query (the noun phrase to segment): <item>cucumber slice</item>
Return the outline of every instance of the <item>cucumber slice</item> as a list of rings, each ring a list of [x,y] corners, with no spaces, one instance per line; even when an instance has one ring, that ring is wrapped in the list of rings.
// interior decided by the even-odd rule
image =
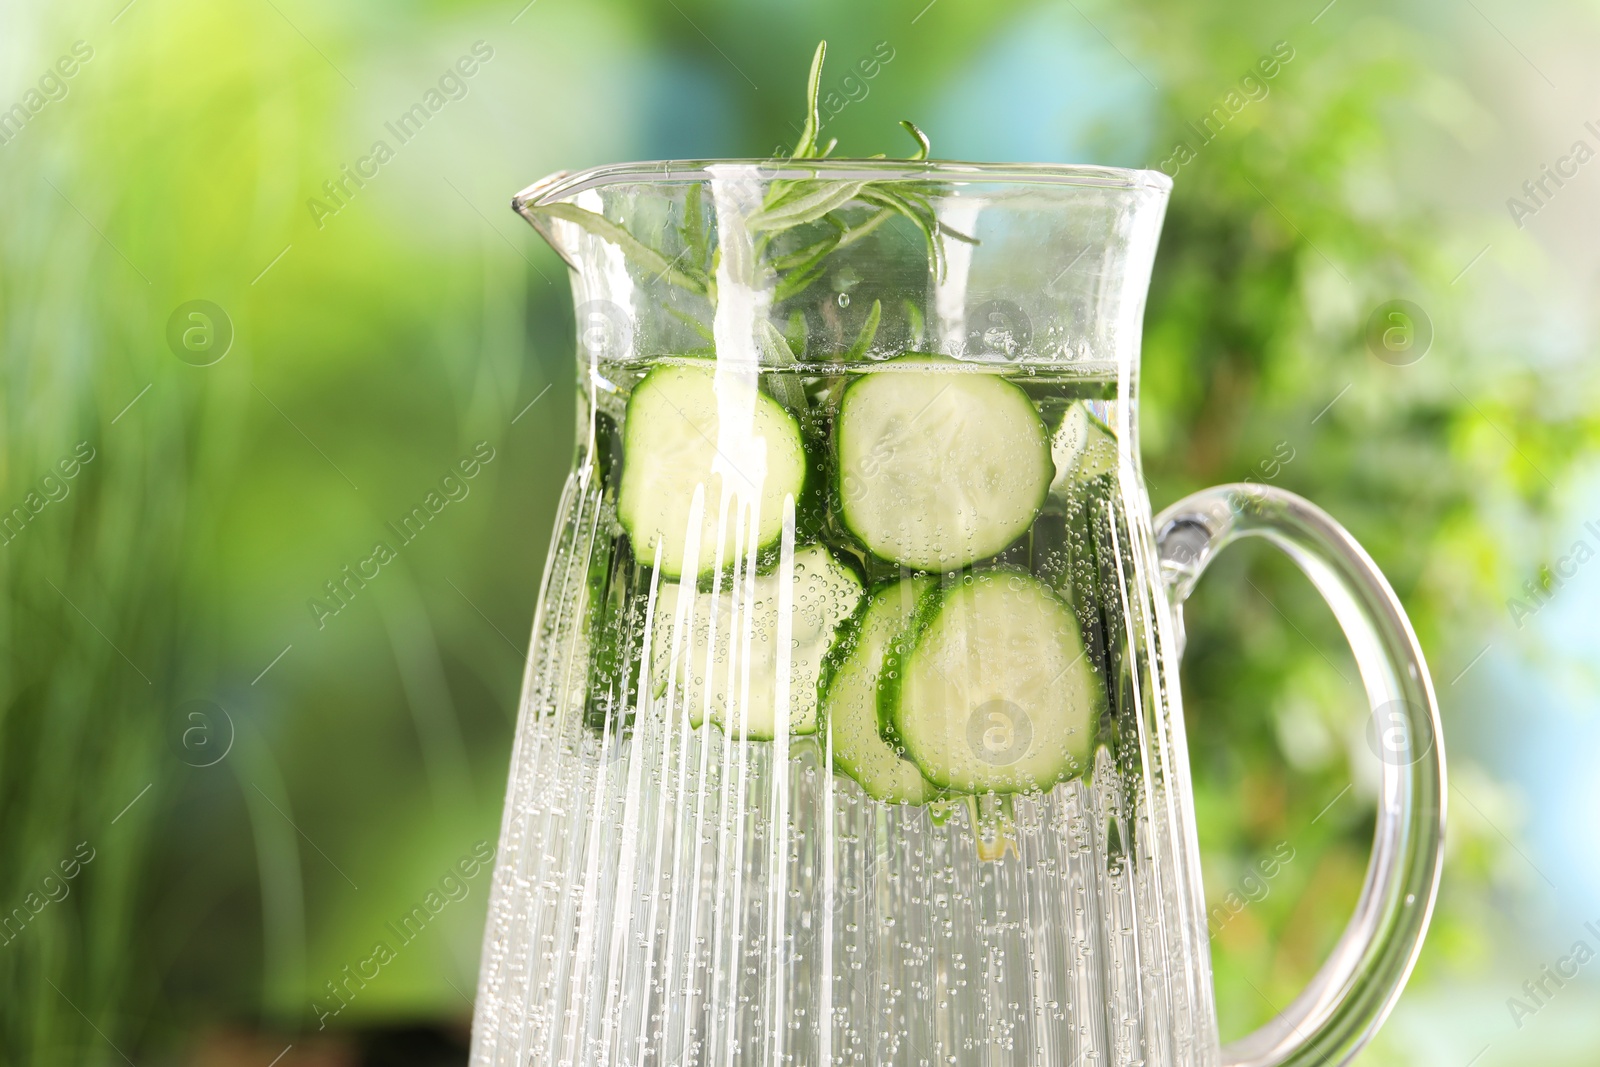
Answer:
[[[699,727],[707,715],[730,735],[738,736],[742,722],[749,740],[770,740],[775,737],[780,713],[787,717],[791,734],[814,734],[818,724],[818,684],[823,662],[840,623],[853,614],[863,594],[859,578],[818,544],[794,550],[788,659],[789,707],[777,708],[777,684],[780,661],[779,573],[757,576],[748,608],[740,596],[738,630],[734,631],[735,592],[698,592],[693,586],[662,583],[652,627],[652,682],[656,696],[665,694],[672,668],[672,634],[680,596],[692,596],[692,619],[680,640],[676,677],[678,694],[693,727]],[[748,668],[748,703],[741,707],[740,701]]]
[[[617,504],[618,516],[633,542],[635,555],[649,565],[660,545],[662,573],[669,577],[682,577],[696,488],[705,488],[699,525],[697,574],[710,574],[720,561],[725,569],[733,564],[737,546],[738,520],[731,517],[718,537],[724,469],[729,472],[733,489],[759,496],[760,510],[755,537],[761,550],[777,544],[782,528],[785,496],[801,499],[807,468],[798,421],[772,398],[731,378],[718,386],[714,362],[703,366],[670,364],[656,366],[635,386],[627,405],[623,438],[623,463]]]
[[[923,603],[908,651],[886,663],[887,684],[883,696],[898,741],[926,779],[940,787],[969,793],[1041,791],[1082,772],[1087,765],[1094,726],[1105,700],[1104,691],[1086,657],[1076,618],[1052,591],[1026,572],[1003,570],[970,575]]]
[[[1027,530],[1044,502],[1055,470],[1047,431],[1030,398],[1021,388],[996,374],[954,367],[953,361],[916,354],[891,360],[853,382],[844,392],[835,426],[838,501],[842,522],[874,554],[913,569],[949,572],[1004,550]]]
[[[1064,411],[1060,425],[1051,436],[1052,459],[1055,470],[1050,490],[1063,493],[1074,479],[1075,469],[1089,442],[1091,428],[1087,414],[1082,403],[1073,403]]]
[[[1081,401],[1070,406],[1065,412],[1060,425],[1050,439],[1055,472],[1050,492],[1063,496],[1068,495],[1075,485],[1084,485],[1103,474],[1117,471],[1119,458],[1116,437],[1109,427],[1089,409],[1087,402]]]
[[[907,578],[874,593],[864,608],[847,622],[824,666],[821,688],[821,713],[831,732],[834,765],[858,783],[868,795],[882,802],[926,803],[938,797],[940,791],[923,777],[916,765],[903,758],[896,746],[879,736],[878,689],[886,649],[906,636],[920,601],[937,585],[932,577]]]

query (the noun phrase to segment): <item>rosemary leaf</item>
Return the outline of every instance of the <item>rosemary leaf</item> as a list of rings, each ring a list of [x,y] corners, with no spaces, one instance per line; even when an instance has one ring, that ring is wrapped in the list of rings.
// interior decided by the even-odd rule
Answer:
[[[779,303],[801,292],[807,288],[823,274],[823,268],[820,262],[808,271],[792,271],[780,278],[774,290],[774,303]]]
[[[910,348],[915,349],[921,348],[924,342],[925,323],[921,309],[914,301],[906,299],[902,301],[906,314]]]
[[[712,331],[705,323],[702,317],[688,314],[668,305],[664,310],[670,315],[686,324],[705,340],[714,344],[714,335]]]
[[[934,220],[936,233],[949,236],[968,244],[975,245],[981,243],[978,239],[953,229],[937,218],[937,214],[926,195],[910,183],[895,183],[890,187],[892,191],[929,218]]]
[[[890,209],[882,209],[859,225],[845,230],[841,234],[838,241],[838,247],[845,247],[868,235],[891,217],[893,213]]]
[[[860,199],[888,208],[905,216],[923,233],[929,250],[930,259],[936,278],[942,281],[945,276],[945,260],[942,245],[938,238],[939,224],[930,207],[924,207],[921,211],[899,194],[869,187],[860,193]]]
[[[796,308],[790,312],[785,331],[785,336],[789,347],[797,359],[803,359],[807,346],[808,326],[803,310]]]
[[[748,225],[752,232],[775,231],[785,230],[814,221],[852,201],[868,183],[863,181],[853,182],[816,181],[800,183],[775,202],[765,207],[750,219]]]
[[[761,317],[756,320],[757,341],[762,353],[764,363],[778,370],[791,366],[796,362],[795,354],[781,331],[767,318]],[[769,377],[769,387],[774,397],[778,402],[805,421],[809,420],[808,405],[803,384],[794,375],[774,374]]]
[[[833,251],[841,242],[843,238],[842,233],[836,232],[819,241],[789,254],[771,260],[770,264],[773,269],[779,271],[810,267],[823,257]]]
[[[815,155],[820,126],[820,114],[818,103],[822,68],[826,53],[826,41],[820,41],[813,58],[808,78],[807,89],[807,113],[800,139],[791,158],[811,158]]]
[[[703,201],[704,187],[696,184],[693,190],[687,193],[684,211],[684,220],[681,230],[682,238],[686,247],[696,250],[694,258],[696,268],[701,270],[705,267],[707,256],[708,236],[705,225]]]
[[[845,359],[849,361],[855,361],[864,358],[875,338],[881,319],[881,301],[875,299],[869,311],[866,320],[855,342],[846,354]]]
[[[624,254],[648,270],[656,271],[658,276],[699,295],[707,295],[707,281],[697,268],[681,266],[661,253],[641,242],[620,225],[599,214],[569,203],[554,203],[533,208],[532,210],[579,225],[589,232],[616,245],[623,250]]]
[[[920,150],[914,155],[908,158],[913,161],[927,161],[931,148],[931,142],[925,133],[910,120],[902,120],[900,124],[917,142]]]

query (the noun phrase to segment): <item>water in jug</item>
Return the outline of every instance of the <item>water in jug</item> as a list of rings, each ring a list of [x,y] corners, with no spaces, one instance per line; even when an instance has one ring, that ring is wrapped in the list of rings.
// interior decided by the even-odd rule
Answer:
[[[818,160],[639,163],[549,177],[513,201],[570,266],[578,326],[577,449],[556,519],[524,682],[476,1003],[471,1063],[484,1067],[1183,1065],[1341,1063],[1368,1039],[1395,1001],[1419,949],[1438,883],[1444,790],[1434,695],[1416,639],[1390,588],[1361,548],[1322,510],[1279,489],[1235,484],[1197,493],[1152,518],[1140,467],[1137,409],[1141,320],[1170,180],[1159,173],[1094,167]],[[1218,1041],[1178,677],[1183,600],[1218,549],[1244,535],[1281,546],[1325,595],[1350,642],[1385,746],[1372,863],[1354,918],[1314,982],[1267,1027],[1225,1048]]]

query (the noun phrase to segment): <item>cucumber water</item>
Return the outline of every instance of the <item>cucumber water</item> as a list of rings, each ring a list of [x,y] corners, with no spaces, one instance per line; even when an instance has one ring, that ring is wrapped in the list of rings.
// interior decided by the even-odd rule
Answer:
[[[794,144],[768,159],[638,163],[539,181],[514,202],[576,272],[578,442],[558,515],[530,647],[476,1003],[473,1062],[488,1067],[589,1063],[734,1067],[761,1065],[1179,1065],[1214,1055],[1218,1043],[1196,899],[1194,840],[1168,614],[1134,436],[1138,324],[1168,182],[1161,175],[1102,168],[934,163],[927,134],[906,121],[905,160],[859,158],[832,138],[818,47]],[[886,43],[855,65],[866,78],[895,54]]]
[[[652,702],[657,715],[749,743],[810,739],[831,755],[832,768],[876,801],[920,805],[939,799],[1045,791],[1084,772],[1114,694],[1108,650],[1119,630],[1099,570],[1113,564],[1102,521],[1114,512],[1117,456],[1110,382],[1022,366],[977,364],[915,352],[878,362],[800,365],[757,373],[691,356],[597,366],[601,466],[617,545],[611,579],[629,584],[633,603],[651,600],[649,624],[633,627],[631,645],[596,649],[609,691]],[[631,728],[637,707],[594,719],[604,728]]]

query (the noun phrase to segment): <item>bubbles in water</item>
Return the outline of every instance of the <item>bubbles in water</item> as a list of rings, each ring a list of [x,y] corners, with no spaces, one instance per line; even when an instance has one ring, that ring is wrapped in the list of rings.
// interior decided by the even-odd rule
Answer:
[[[586,723],[562,713],[585,684],[587,604],[611,590],[588,590],[585,568],[603,508],[574,492],[582,506],[558,528],[570,577],[542,622],[508,809],[527,814],[506,824],[480,1020],[484,1064],[526,1063],[517,1050],[537,1046],[551,1062],[610,1057],[608,1062],[725,1062],[729,1059],[821,1063],[826,1019],[834,1063],[1168,1062],[1116,1030],[1133,989],[1158,990],[1171,1010],[1191,1019],[1210,1014],[1169,979],[1181,969],[1161,954],[1146,963],[1138,945],[1182,940],[1165,883],[1133,907],[1146,853],[1108,857],[1102,838],[1119,785],[1092,792],[1091,776],[1042,796],[987,797],[982,818],[1011,824],[1015,844],[997,860],[979,859],[979,797],[919,806],[876,802],[828,762],[828,726],[779,744],[736,741],[683,692],[722,684],[722,665],[680,650],[671,691],[639,686],[640,715],[627,732],[589,735]],[[1002,563],[1049,575],[1080,612],[1100,623],[1102,578],[1084,509],[1094,498],[1068,467],[1046,502],[1053,519]],[[816,635],[827,648],[835,616],[852,610],[856,581],[830,581],[831,565],[803,547],[838,531],[794,537],[791,646]],[[1026,716],[1041,706],[983,699],[974,720],[949,725],[983,763],[1007,765],[1049,739]],[[758,612],[775,612],[776,564],[764,555],[754,573],[737,578]],[[1079,389],[1049,379],[1024,383],[1052,426]],[[775,628],[751,627],[751,605],[741,599],[738,619],[717,619],[751,636],[752,667],[779,642]],[[869,558],[856,576],[868,589],[905,573]],[[1015,324],[1001,317],[987,346],[1008,353],[1019,339]],[[1165,851],[1171,831],[1118,814]],[[656,634],[671,653],[673,601],[662,600],[665,624]],[[814,409],[827,429],[838,395]],[[832,548],[840,563],[856,570],[861,556]],[[606,369],[627,389],[639,373]],[[606,433],[621,440],[621,405]],[[582,967],[589,985],[563,979]],[[927,538],[927,518],[907,516]],[[970,572],[943,583],[972,585]]]
[[[848,293],[840,292],[837,297],[837,303],[840,308],[847,308],[850,303],[850,298]]]

